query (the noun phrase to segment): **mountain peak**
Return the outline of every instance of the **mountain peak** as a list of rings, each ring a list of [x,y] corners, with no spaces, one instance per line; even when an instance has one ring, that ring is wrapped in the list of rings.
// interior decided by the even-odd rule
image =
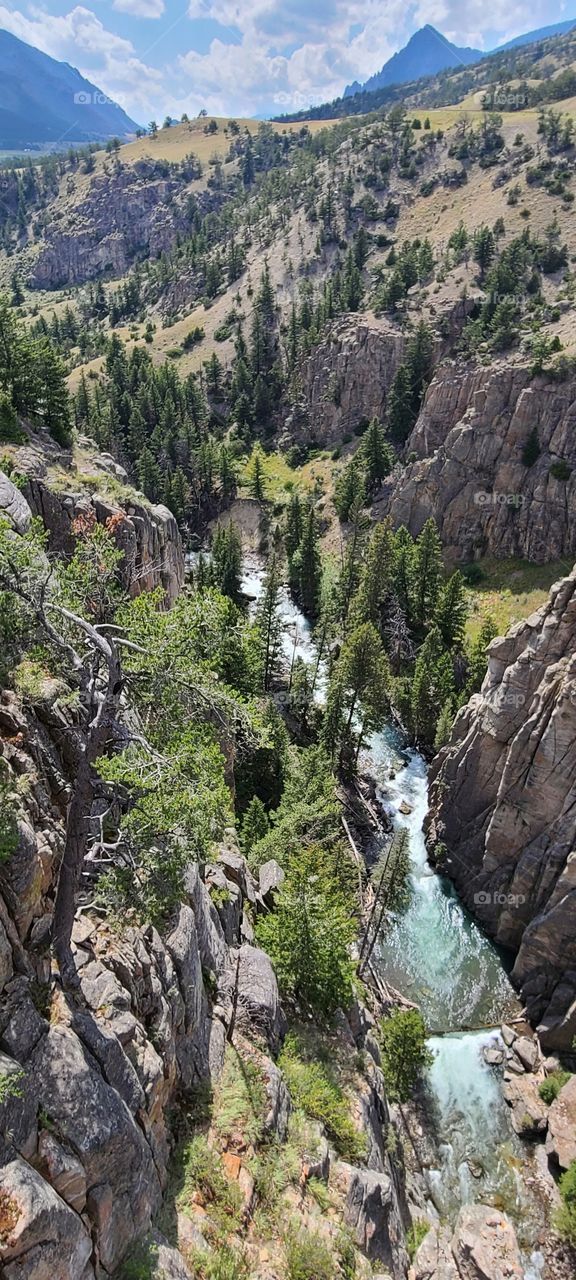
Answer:
[[[423,76],[436,74],[443,70],[460,65],[465,66],[479,60],[484,56],[481,51],[470,48],[462,48],[453,44],[440,32],[430,24],[425,24],[412,35],[405,46],[390,58],[381,69],[361,86],[356,82],[346,88],[344,96],[348,97],[358,92],[370,92],[387,86],[416,80]]]

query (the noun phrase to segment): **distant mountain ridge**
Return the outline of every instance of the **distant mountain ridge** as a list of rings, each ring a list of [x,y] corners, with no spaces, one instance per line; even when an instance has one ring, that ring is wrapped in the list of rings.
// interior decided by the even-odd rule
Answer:
[[[122,139],[134,134],[137,126],[120,107],[67,63],[59,62],[0,28],[0,149],[9,150],[39,146],[104,140],[116,136]]]
[[[359,93],[369,93],[389,86],[412,82],[428,75],[433,75],[450,68],[470,65],[495,53],[518,47],[567,32],[576,25],[576,18],[524,33],[488,52],[455,45],[428,23],[411,37],[406,45],[389,59],[380,70],[362,84],[356,81],[346,87],[343,97],[348,98]]]
[[[449,67],[466,66],[482,59],[485,55],[482,51],[471,48],[458,47],[450,42],[429,23],[411,36],[405,47],[393,55],[384,65],[381,70],[368,79],[363,85],[356,82],[346,87],[343,97],[353,96],[359,92],[370,92],[395,84],[413,81],[427,75],[433,75]]]

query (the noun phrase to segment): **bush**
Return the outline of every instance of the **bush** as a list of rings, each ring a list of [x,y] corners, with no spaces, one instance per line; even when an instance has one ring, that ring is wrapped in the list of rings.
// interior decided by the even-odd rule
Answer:
[[[564,1085],[570,1078],[570,1073],[561,1069],[552,1072],[543,1080],[539,1086],[539,1095],[544,1102],[549,1106],[555,1100]]]
[[[576,1247],[576,1161],[573,1161],[568,1169],[562,1176],[559,1183],[560,1194],[563,1202],[555,1216],[554,1223],[556,1229],[562,1238],[568,1242],[571,1246]]]
[[[411,1262],[412,1262],[419,1247],[430,1229],[430,1225],[428,1221],[424,1219],[415,1219],[412,1223],[406,1235],[406,1247]]]
[[[4,391],[0,391],[0,441],[11,443],[21,443],[25,440],[25,436],[19,426],[16,413],[9,398]]]
[[[433,1056],[426,1044],[426,1029],[421,1013],[416,1009],[400,1010],[395,1012],[380,1024],[380,1037],[382,1049],[382,1069],[390,1098],[395,1101],[404,1102],[409,1100],[420,1074],[433,1063]]]
[[[528,468],[533,466],[540,455],[540,445],[536,429],[534,428],[530,433],[523,447],[522,454],[522,463]]]
[[[334,1260],[330,1251],[320,1236],[305,1229],[292,1226],[286,1235],[285,1242],[288,1280],[334,1280],[335,1272]]]
[[[185,1147],[183,1156],[184,1184],[181,1198],[184,1205],[194,1193],[199,1193],[204,1205],[231,1226],[239,1224],[242,1197],[238,1185],[229,1181],[224,1172],[218,1153],[211,1148],[203,1135],[198,1135]]]
[[[349,1104],[340,1087],[332,1077],[327,1067],[317,1060],[306,1061],[302,1054],[301,1046],[295,1034],[289,1034],[279,1059],[280,1067],[285,1077],[294,1105],[311,1118],[321,1122],[338,1153],[345,1159],[354,1162],[366,1155],[366,1143],[364,1135],[356,1129],[351,1118]]]
[[[560,460],[552,464],[550,468],[549,473],[552,477],[558,480],[565,481],[569,479],[571,475],[571,468],[564,460]]]

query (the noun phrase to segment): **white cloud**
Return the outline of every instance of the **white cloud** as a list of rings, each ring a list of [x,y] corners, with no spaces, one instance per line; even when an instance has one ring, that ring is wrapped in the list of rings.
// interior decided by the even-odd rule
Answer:
[[[43,10],[31,6],[29,17],[17,10],[11,11],[0,5],[0,26],[56,59],[67,61],[118,103],[132,116],[139,119],[142,112],[145,116],[162,94],[163,73],[140,60],[131,41],[106,29],[98,17],[90,10],[78,5],[67,14],[58,16],[50,15]]]
[[[118,11],[137,17],[148,19],[157,19],[161,17],[165,11],[165,7],[164,0],[113,0],[113,8]]]

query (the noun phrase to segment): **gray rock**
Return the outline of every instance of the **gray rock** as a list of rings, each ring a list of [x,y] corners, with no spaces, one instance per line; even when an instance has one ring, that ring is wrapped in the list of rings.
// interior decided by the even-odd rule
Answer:
[[[227,976],[227,991],[236,1007],[236,1024],[239,1030],[243,1029],[261,1037],[273,1052],[277,1051],[285,1034],[286,1020],[280,1004],[277,981],[269,957],[262,950],[244,943],[231,957],[231,963]],[[236,988],[236,1000],[234,994]]]
[[[548,1111],[546,1106],[539,1095],[537,1082],[533,1076],[528,1073],[521,1076],[505,1080],[503,1084],[503,1093],[506,1100],[512,1109],[512,1125],[520,1137],[531,1138],[543,1134],[546,1130],[548,1122]]]
[[[457,1276],[464,1280],[502,1280],[503,1275],[508,1280],[523,1280],[524,1270],[514,1229],[506,1215],[497,1210],[479,1204],[464,1206],[459,1213],[451,1243],[451,1248],[457,1269]]]
[[[0,920],[0,993],[13,974],[12,949],[7,934]]]
[[[9,520],[16,532],[23,535],[30,526],[32,515],[30,508],[24,496],[4,472],[0,471],[0,515]]]
[[[404,1242],[404,1232],[392,1181],[386,1173],[340,1165],[340,1169],[347,1170],[348,1184],[343,1218],[353,1232],[357,1244],[369,1258],[380,1260],[396,1275],[403,1275],[407,1272],[408,1262]]]
[[[513,1046],[514,1052],[520,1060],[526,1071],[533,1072],[537,1067],[539,1055],[537,1039],[525,1036],[517,1038]]]
[[[86,1280],[94,1274],[88,1266],[93,1249],[90,1235],[80,1217],[59,1197],[54,1189],[25,1161],[17,1158],[0,1168],[0,1185],[3,1195],[3,1230],[0,1234],[0,1258],[6,1280]]]
[[[57,1141],[56,1137],[47,1130],[42,1130],[39,1136],[37,1161],[39,1170],[62,1199],[66,1201],[76,1212],[81,1213],[84,1209],[86,1202],[86,1174],[83,1166],[70,1150]]]
[[[546,1145],[547,1153],[561,1169],[566,1170],[576,1158],[576,1075],[572,1075],[551,1105],[548,1114],[548,1135]]]
[[[267,1058],[265,1066],[266,1089],[268,1108],[264,1123],[266,1131],[282,1143],[286,1139],[291,1108],[291,1098],[282,1073],[273,1061]]]
[[[260,895],[266,906],[272,907],[275,897],[285,880],[285,873],[279,863],[274,859],[270,859],[259,868],[259,887]]]
[[[85,1169],[88,1192],[88,1212],[93,1223],[102,1266],[112,1271],[131,1243],[147,1230],[152,1213],[158,1208],[161,1196],[160,1183],[150,1149],[141,1129],[116,1091],[104,1081],[94,1059],[71,1029],[54,1025],[34,1051],[28,1067],[34,1081],[38,1103],[55,1126],[61,1141],[69,1147]]]

